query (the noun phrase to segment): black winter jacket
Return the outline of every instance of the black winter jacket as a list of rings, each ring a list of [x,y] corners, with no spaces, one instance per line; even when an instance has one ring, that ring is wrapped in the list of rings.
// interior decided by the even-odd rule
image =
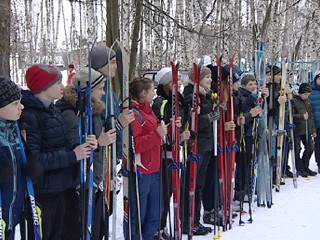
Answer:
[[[200,113],[198,116],[198,146],[199,152],[204,152],[208,150],[212,149],[213,145],[213,124],[212,126],[213,118],[212,119],[213,111],[213,101],[210,93],[206,93],[201,90],[199,94],[200,100]],[[184,89],[184,102],[185,108],[184,106],[185,119],[190,118],[190,110],[192,106],[192,97],[193,93],[194,85],[190,83]]]
[[[315,125],[314,122],[313,110],[309,98],[303,101],[299,95],[295,95],[292,100],[292,110],[293,120],[295,125],[295,129],[294,131],[296,135],[306,135],[306,122],[304,119],[303,114],[307,112],[308,112],[309,116],[308,123],[308,130],[309,134],[315,133],[316,131]]]
[[[159,121],[163,120],[165,124],[171,123],[170,122],[171,117],[172,119],[172,93],[168,94],[163,90],[163,86],[162,84],[157,86],[157,97],[154,101],[152,107],[153,110]],[[183,117],[184,115],[183,110],[184,112],[183,105],[183,98],[181,94],[179,92],[178,96],[179,104],[179,116]],[[168,128],[168,140],[171,141],[170,137],[172,132],[171,128],[171,124]],[[161,107],[163,103],[164,100],[167,100],[167,103],[165,104],[163,113],[161,113]],[[171,151],[173,145],[169,144],[168,143],[166,147],[167,151]],[[184,129],[182,126],[181,130]],[[182,122],[183,124],[183,120],[182,118]],[[164,114],[163,115],[163,116],[160,115]]]
[[[244,128],[245,136],[252,136],[253,122],[254,118],[252,118],[252,116],[250,112],[251,109],[257,106],[257,96],[252,94],[243,88],[241,86],[238,91],[238,95],[236,99],[236,116],[240,116],[241,111],[244,114],[245,120]],[[237,127],[237,135],[239,138],[239,131],[240,127]]]
[[[69,136],[65,120],[63,118],[60,111],[52,104],[47,108],[43,103],[29,91],[23,91],[22,103],[25,107],[19,122],[22,129],[26,129],[27,143],[32,158],[38,162],[43,167],[44,174],[34,185],[36,195],[52,194],[64,191],[71,187],[74,181],[73,169],[77,164],[76,156],[73,150],[76,145]]]

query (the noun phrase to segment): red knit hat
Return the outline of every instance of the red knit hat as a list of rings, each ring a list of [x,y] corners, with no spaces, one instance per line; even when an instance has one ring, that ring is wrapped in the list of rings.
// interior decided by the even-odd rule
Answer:
[[[45,90],[63,78],[62,77],[60,70],[54,66],[50,65],[41,64],[37,64],[32,66],[27,70],[25,78],[26,78],[26,82],[28,87],[32,93],[38,93]]]

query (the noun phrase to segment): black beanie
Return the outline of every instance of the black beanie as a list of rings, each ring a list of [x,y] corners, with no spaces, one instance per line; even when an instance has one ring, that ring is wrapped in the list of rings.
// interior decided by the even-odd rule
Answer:
[[[311,86],[307,83],[301,83],[299,87],[299,94],[308,93],[312,92],[312,90]]]
[[[21,93],[19,87],[12,81],[6,77],[0,76],[0,108],[4,107],[9,104],[21,98]]]
[[[281,68],[277,67],[279,66],[272,65],[272,66],[270,65],[266,67],[266,74],[269,74],[267,73],[272,72],[273,76],[277,75],[277,74],[281,73]]]

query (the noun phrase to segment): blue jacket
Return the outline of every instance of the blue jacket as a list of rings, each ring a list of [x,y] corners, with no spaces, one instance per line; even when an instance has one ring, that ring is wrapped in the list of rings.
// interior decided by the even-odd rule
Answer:
[[[26,179],[22,172],[22,167],[23,163],[20,149],[20,145],[15,131],[15,122],[10,121],[6,121],[0,120],[0,163],[2,171],[0,173],[2,177],[6,174],[7,178],[0,182],[1,195],[2,199],[3,217],[6,223],[8,229],[13,229],[20,221],[22,216],[25,198],[26,190]]]
[[[64,119],[60,111],[52,104],[48,108],[36,97],[28,91],[23,91],[22,103],[25,107],[25,108],[20,119],[20,128],[26,130],[27,143],[32,158],[38,162],[42,167],[44,172],[43,176],[35,182],[34,186],[36,195],[52,194],[61,192],[71,187],[76,176],[73,171],[77,164],[76,156],[73,150],[78,141],[70,138],[68,134],[69,133]]]
[[[320,86],[315,83],[317,82],[313,81],[311,84],[312,89],[313,89],[309,98],[310,98],[311,103],[313,110],[314,117],[314,121],[316,126],[316,128],[320,128]]]

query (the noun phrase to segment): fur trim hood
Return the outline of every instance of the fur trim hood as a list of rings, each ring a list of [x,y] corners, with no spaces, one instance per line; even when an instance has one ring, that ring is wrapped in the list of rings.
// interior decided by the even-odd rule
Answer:
[[[77,107],[78,94],[74,86],[68,85],[65,89],[63,96],[63,99],[64,101],[69,103],[72,107],[76,109]],[[100,115],[103,111],[105,109],[105,105],[103,101],[102,100],[98,102],[92,101],[92,107],[94,116],[95,115]]]

